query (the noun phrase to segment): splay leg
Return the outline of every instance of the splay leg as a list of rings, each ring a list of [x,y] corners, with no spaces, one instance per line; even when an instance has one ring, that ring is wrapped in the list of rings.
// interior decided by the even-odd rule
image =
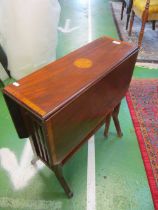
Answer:
[[[129,30],[128,35],[131,36],[133,24],[135,15],[135,13],[132,9],[132,14],[130,20],[130,26]]]
[[[63,175],[62,166],[61,165],[57,165],[53,167],[53,170],[58,180],[63,188],[65,192],[68,197],[69,198],[73,197],[73,193],[67,183]]]
[[[117,133],[118,137],[122,137],[123,136],[120,125],[118,117],[119,112],[121,103],[119,103],[114,109],[112,115],[116,130],[117,130]]]
[[[114,123],[117,133],[118,137],[122,137],[123,136],[120,125],[118,117],[119,112],[121,103],[119,103],[113,110],[113,111],[109,113],[106,117],[105,124],[104,136],[107,137],[108,137],[109,128],[111,119],[112,116]]]
[[[105,125],[104,136],[107,137],[108,137],[109,128],[111,119],[111,113],[109,113],[106,118]]]

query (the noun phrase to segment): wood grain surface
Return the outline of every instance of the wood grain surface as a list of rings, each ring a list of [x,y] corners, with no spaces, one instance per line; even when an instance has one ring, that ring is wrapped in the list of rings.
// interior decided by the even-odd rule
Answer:
[[[107,74],[111,71],[124,60],[132,53],[136,50],[136,47],[132,46],[127,43],[123,42],[118,42],[110,38],[102,37],[84,46],[77,50],[54,62],[48,65],[24,78],[18,81],[19,86],[15,86],[12,84],[8,86],[4,89],[4,92],[14,98],[28,108],[35,112],[42,118],[46,118],[57,111],[67,103],[68,103],[76,97],[83,92],[99,79]],[[86,62],[84,64],[83,60],[88,60],[90,64]],[[83,68],[84,65],[89,67]],[[78,66],[74,64],[78,62]]]

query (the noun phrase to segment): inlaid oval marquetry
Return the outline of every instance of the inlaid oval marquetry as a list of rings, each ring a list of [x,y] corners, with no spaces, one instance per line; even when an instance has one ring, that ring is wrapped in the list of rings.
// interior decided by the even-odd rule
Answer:
[[[75,60],[73,64],[76,66],[76,67],[85,69],[86,68],[90,68],[93,64],[91,60],[86,58],[80,58],[76,60]]]

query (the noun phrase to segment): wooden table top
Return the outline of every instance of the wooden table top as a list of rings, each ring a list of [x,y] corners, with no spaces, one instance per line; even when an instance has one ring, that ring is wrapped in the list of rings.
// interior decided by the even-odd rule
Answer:
[[[35,113],[41,118],[46,118],[53,114],[60,109],[66,104],[70,102],[76,98],[80,94],[92,85],[111,71],[118,65],[121,63],[138,48],[125,42],[121,42],[107,37],[102,37],[84,46],[54,62],[27,76],[18,81],[5,87],[4,92],[13,98],[28,109]]]

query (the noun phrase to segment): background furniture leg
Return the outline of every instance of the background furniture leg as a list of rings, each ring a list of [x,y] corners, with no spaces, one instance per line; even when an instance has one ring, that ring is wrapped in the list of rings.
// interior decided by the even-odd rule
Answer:
[[[152,29],[155,30],[155,27],[156,21],[152,21]]]
[[[126,12],[127,16],[126,27],[126,31],[128,28],[130,17],[131,12],[133,4],[133,0],[125,0],[127,1],[126,6],[127,4],[127,11]]]
[[[57,178],[64,190],[68,197],[69,198],[71,198],[73,195],[73,193],[69,187],[63,175],[62,166],[60,165],[55,165],[57,166],[53,166],[53,170]]]
[[[139,34],[138,43],[138,47],[141,47],[142,42],[144,34],[145,25],[148,19],[149,9],[150,0],[147,0],[146,4],[145,9],[142,16],[142,24],[141,29]]]
[[[126,2],[123,0],[122,4],[121,15],[121,21],[123,18],[124,9],[126,6]]]
[[[128,13],[127,15],[126,28],[127,31],[128,27],[130,17],[130,13]]]
[[[132,15],[131,16],[130,23],[129,34],[128,32],[129,36],[131,36],[132,29],[133,25],[134,17],[135,17],[135,13],[132,9]]]
[[[143,18],[141,29],[139,34],[138,43],[138,47],[141,47],[144,34],[144,32],[146,21],[146,17],[144,20]]]

